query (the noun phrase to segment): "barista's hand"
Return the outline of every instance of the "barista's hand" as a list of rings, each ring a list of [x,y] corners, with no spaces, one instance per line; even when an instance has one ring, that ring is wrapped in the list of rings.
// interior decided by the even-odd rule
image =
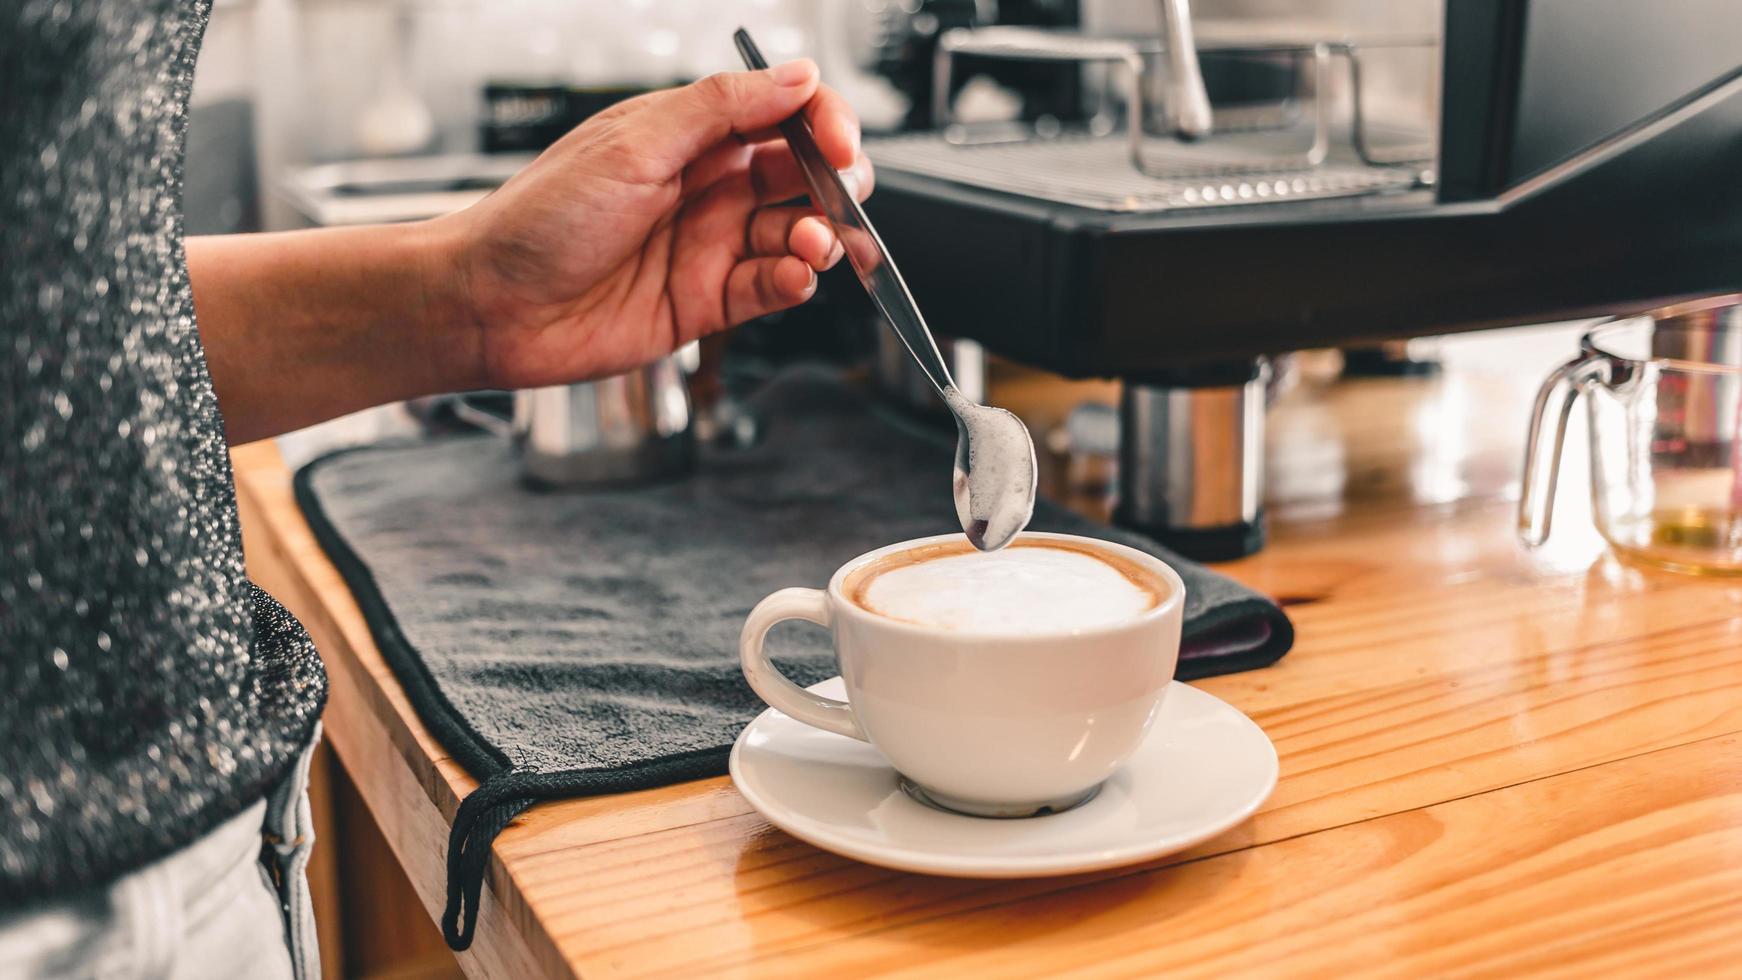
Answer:
[[[773,125],[804,108],[822,151],[862,198],[872,189],[872,169],[860,150],[857,118],[837,93],[820,84],[815,64],[805,59],[762,71],[718,74],[686,87],[639,96],[606,110],[575,129],[499,190],[473,207],[430,225],[454,274],[459,314],[476,325],[476,370],[478,384],[510,389],[611,375],[644,364],[696,338],[806,300],[815,291],[816,273],[840,260],[841,249],[828,223],[813,208],[779,205],[806,192],[802,174]]]

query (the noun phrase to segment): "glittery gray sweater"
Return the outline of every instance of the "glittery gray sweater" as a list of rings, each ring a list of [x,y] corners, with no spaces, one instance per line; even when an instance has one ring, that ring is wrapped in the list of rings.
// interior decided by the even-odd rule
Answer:
[[[70,894],[167,855],[263,796],[310,734],[325,697],[325,676],[302,626],[244,576],[235,498],[222,421],[197,332],[182,243],[179,181],[187,102],[209,0],[0,0],[0,407],[0,909]]]

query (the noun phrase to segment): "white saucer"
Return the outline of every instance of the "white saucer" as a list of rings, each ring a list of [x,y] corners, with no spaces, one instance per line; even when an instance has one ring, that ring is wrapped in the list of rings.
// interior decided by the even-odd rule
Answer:
[[[871,745],[806,726],[773,709],[762,712],[739,736],[730,755],[730,771],[735,785],[752,806],[777,827],[820,848],[869,863],[902,870],[963,877],[1006,878],[1069,874],[1140,862],[1192,846],[1245,821],[1273,791],[1279,773],[1274,745],[1257,725],[1232,706],[1190,686],[1175,681],[1144,744],[1091,801],[1066,812],[1027,819],[986,819],[944,812],[919,803],[900,789],[896,772]],[[836,699],[846,696],[838,676],[810,689]]]

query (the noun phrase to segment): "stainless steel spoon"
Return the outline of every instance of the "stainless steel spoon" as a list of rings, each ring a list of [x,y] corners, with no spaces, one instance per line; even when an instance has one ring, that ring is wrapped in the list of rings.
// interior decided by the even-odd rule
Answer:
[[[1036,490],[1037,466],[1032,440],[1024,424],[1009,411],[975,404],[958,390],[928,328],[904,282],[865,213],[816,144],[802,112],[778,125],[799,163],[815,201],[832,223],[848,260],[881,313],[939,393],[956,420],[958,432],[952,487],[956,511],[965,535],[979,549],[989,551],[1004,547],[1027,525],[1032,516]],[[740,27],[733,36],[747,67],[757,71],[769,67],[747,32]]]

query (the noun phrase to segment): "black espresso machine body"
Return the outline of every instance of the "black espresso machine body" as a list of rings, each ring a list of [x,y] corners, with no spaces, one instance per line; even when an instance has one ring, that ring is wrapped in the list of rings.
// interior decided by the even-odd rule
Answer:
[[[1361,196],[1133,214],[1009,194],[881,165],[878,191],[866,205],[936,331],[976,340],[1002,355],[1072,376],[1131,376],[1199,361],[1612,313],[1742,287],[1742,3],[1682,0],[1644,5],[1617,0],[1449,0],[1444,45],[1444,106],[1435,186]],[[1525,70],[1533,63],[1560,69],[1546,80]]]
[[[1123,378],[1118,519],[1154,532],[1188,554],[1213,560],[1248,553],[1261,545],[1262,355],[1622,312],[1742,287],[1742,4],[1734,0],[1448,0],[1441,44],[1441,104],[1436,155],[1415,177],[1352,195],[1263,200],[1266,176],[1206,177],[1201,195],[1221,194],[1217,206],[1137,210],[1088,206],[1035,193],[1010,193],[968,172],[976,147],[947,151],[938,169],[904,164],[907,145],[867,143],[879,167],[878,190],[867,206],[936,332],[979,342],[995,353],[1069,376]]]

